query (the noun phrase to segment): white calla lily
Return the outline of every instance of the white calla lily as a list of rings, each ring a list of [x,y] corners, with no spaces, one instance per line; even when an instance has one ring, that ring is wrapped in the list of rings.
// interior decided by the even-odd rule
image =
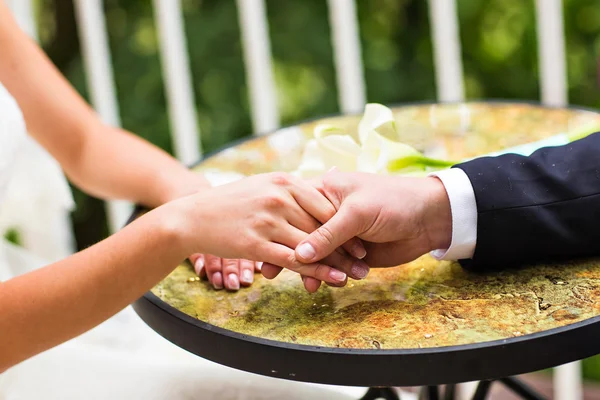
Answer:
[[[368,136],[372,130],[376,130],[382,135],[392,140],[399,140],[397,133],[395,120],[391,109],[380,104],[371,103],[366,105],[364,114],[358,126],[359,139],[362,145],[366,142]]]
[[[419,151],[408,145],[400,142],[395,120],[392,111],[388,108],[379,104],[367,104],[364,115],[358,126],[359,144],[353,136],[342,129],[331,125],[318,125],[315,129],[314,134],[315,138],[307,143],[300,167],[293,173],[303,177],[310,177],[324,173],[334,166],[343,171],[354,171],[385,174],[393,173],[398,174],[423,174],[430,166],[437,169],[452,166],[451,162],[431,159],[423,156]]]
[[[383,174],[397,174],[415,176],[422,176],[434,170],[447,169],[458,162],[431,158],[425,156],[413,147],[401,142],[392,110],[380,104],[367,104],[364,115],[358,125],[358,143],[355,136],[334,125],[318,125],[314,131],[315,139],[308,141],[303,154],[301,164],[294,174],[304,177],[311,177],[323,174],[334,166],[343,171],[354,171]],[[508,153],[528,155],[540,147],[563,145],[582,138],[600,130],[600,126],[595,122],[571,132],[561,134],[535,142],[503,150],[489,155],[498,155]]]
[[[410,156],[419,156],[420,154],[417,150],[405,144],[399,142],[395,142],[387,138],[380,134],[375,130],[371,130],[366,136],[363,143],[362,152],[359,156],[358,167],[360,172],[368,172],[385,174],[390,172],[388,166],[391,161],[404,158]]]
[[[310,139],[305,146],[305,147],[300,165],[292,174],[305,178],[311,178],[322,174],[327,170],[319,143],[316,139]]]

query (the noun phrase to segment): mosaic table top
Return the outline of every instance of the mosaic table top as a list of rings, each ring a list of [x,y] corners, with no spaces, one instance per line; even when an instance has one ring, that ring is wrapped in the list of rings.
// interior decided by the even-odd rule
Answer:
[[[394,268],[373,270],[365,281],[350,281],[345,288],[322,287],[315,295],[305,292],[298,275],[286,271],[272,282],[257,275],[254,284],[237,292],[215,291],[207,282],[197,280],[191,266],[182,264],[152,290],[158,298],[194,318],[231,331],[280,342],[338,348],[375,349],[410,349],[469,344],[521,336],[579,322],[600,315],[600,260],[581,260],[560,264],[530,266],[501,272],[478,274],[465,271],[457,263],[436,261],[427,255],[411,263]],[[419,105],[398,107],[393,109],[403,141],[425,152],[455,159],[466,158],[537,140],[600,122],[600,114],[577,109],[553,109],[525,104],[501,103],[468,103],[455,105]],[[361,116],[337,116],[282,129],[272,135],[247,141],[211,156],[198,165],[197,171],[248,175],[278,170],[291,171],[297,167],[305,143],[317,123],[326,122],[355,130]]]

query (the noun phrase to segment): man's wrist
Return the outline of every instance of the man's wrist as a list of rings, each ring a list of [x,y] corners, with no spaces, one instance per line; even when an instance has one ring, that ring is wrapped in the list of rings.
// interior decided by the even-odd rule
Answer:
[[[437,177],[427,177],[424,181],[424,185],[426,192],[426,196],[423,219],[425,232],[428,243],[428,251],[447,248],[450,246],[452,239],[452,216],[449,197],[443,184]]]
[[[472,258],[475,249],[477,238],[477,206],[474,191],[469,178],[463,170],[459,168],[453,168],[429,174],[440,180],[444,187],[449,201],[451,216],[451,242],[449,247],[444,246],[434,249],[431,254],[437,259],[442,260],[455,260]]]

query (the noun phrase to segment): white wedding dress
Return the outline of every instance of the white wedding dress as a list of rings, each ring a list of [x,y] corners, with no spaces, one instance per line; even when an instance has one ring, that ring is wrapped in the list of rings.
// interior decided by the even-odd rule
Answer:
[[[0,375],[0,400],[107,399],[175,399],[357,399],[365,390],[298,383],[268,378],[235,370],[204,360],[181,349],[159,336],[142,322],[129,306],[116,316],[81,336],[17,365]],[[0,281],[5,281],[65,256],[66,249],[56,245],[43,247],[43,243],[55,243],[62,223],[59,219],[74,206],[69,189],[58,165],[27,136],[22,115],[15,101],[0,83],[0,234],[10,227],[17,227],[27,233],[34,247],[40,248],[46,259],[0,239]],[[57,231],[44,232],[43,226],[54,226]],[[44,331],[43,325],[34,328]]]

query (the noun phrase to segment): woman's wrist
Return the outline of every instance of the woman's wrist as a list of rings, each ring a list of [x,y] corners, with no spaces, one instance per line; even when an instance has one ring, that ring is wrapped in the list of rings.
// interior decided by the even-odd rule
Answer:
[[[151,219],[152,228],[160,235],[165,246],[171,247],[183,260],[191,254],[199,251],[199,244],[194,233],[201,229],[192,213],[198,213],[199,211],[192,203],[192,198],[184,198],[170,202],[151,211],[143,217]]]
[[[175,172],[171,171],[166,171],[158,176],[155,181],[154,190],[156,200],[154,206],[161,205],[211,187],[210,183],[202,174],[183,168],[179,171]]]

